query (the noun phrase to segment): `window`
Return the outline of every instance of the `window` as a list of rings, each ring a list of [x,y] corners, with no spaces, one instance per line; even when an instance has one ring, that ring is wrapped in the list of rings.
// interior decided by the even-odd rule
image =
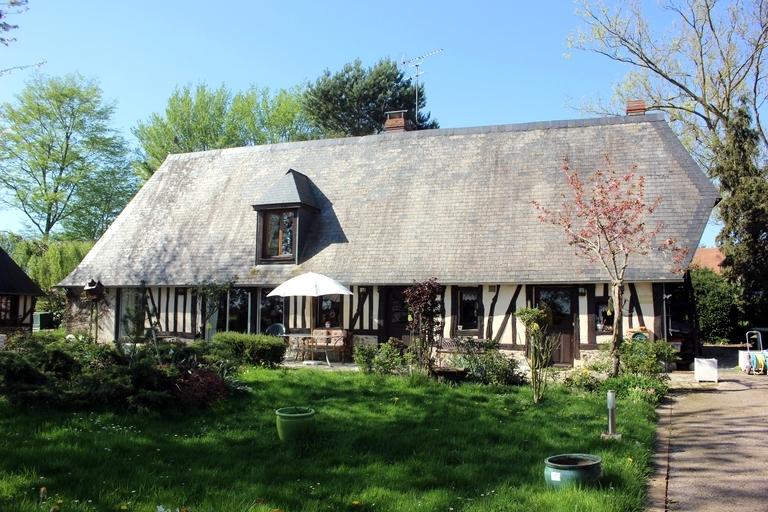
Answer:
[[[327,295],[325,296],[318,297],[318,304],[317,327],[334,328],[340,328],[341,324],[343,307],[341,295]]]
[[[236,332],[246,333],[248,329],[249,295],[249,290],[242,288],[234,288],[229,291],[228,310],[228,330]]]
[[[458,309],[457,328],[459,332],[467,333],[467,331],[478,331],[478,288],[474,287],[472,288],[459,288],[458,293]]]
[[[144,305],[145,298],[140,289],[134,288],[123,288],[120,292],[120,308],[119,327],[118,338],[128,337],[136,339],[144,337],[146,324],[145,320]]]
[[[265,332],[268,327],[276,323],[284,323],[283,314],[283,298],[278,296],[268,297],[267,295],[273,290],[269,288],[260,288],[260,298],[259,309],[260,317],[259,332]]]
[[[0,295],[0,325],[12,325],[16,322],[17,316],[17,301],[15,296],[5,295]]]
[[[595,311],[596,335],[609,335],[613,333],[613,312],[609,307],[609,303],[608,298],[595,298]]]
[[[295,252],[295,222],[296,218],[294,210],[280,210],[278,211],[264,211],[262,258],[267,259],[293,259]]]

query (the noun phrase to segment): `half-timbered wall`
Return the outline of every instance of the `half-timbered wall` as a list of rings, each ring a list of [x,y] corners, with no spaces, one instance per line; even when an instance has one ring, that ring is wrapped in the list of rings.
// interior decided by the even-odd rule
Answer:
[[[376,334],[382,325],[382,320],[380,316],[380,291],[378,286],[351,285],[347,286],[354,295],[349,296],[342,296],[342,328],[353,331],[358,334]],[[293,332],[307,331],[318,326],[317,315],[317,299],[309,297],[290,297],[286,300],[289,304],[287,318],[287,328]]]
[[[483,284],[478,286],[480,293],[478,337],[498,341],[504,350],[523,350],[526,343],[524,326],[514,314],[517,310],[532,304],[534,285],[512,284]],[[192,287],[147,287],[147,297],[152,313],[152,321],[146,320],[146,328],[154,322],[162,333],[183,337],[193,337],[203,329],[203,302]],[[377,336],[383,342],[384,324],[383,287],[370,285],[349,285],[353,295],[342,297],[341,327],[357,335]],[[578,315],[576,324],[579,346],[585,349],[593,349],[596,343],[609,342],[610,335],[598,335],[595,331],[595,304],[605,297],[609,290],[605,283],[576,285]],[[659,320],[655,318],[654,289],[651,283],[632,283],[627,285],[625,295],[624,330],[645,328],[652,333]],[[130,313],[131,294],[136,292],[137,288],[107,289],[106,301],[110,308],[99,317],[99,340],[112,340],[117,332],[121,336],[130,335],[120,319]],[[284,322],[289,332],[306,332],[317,326],[317,299],[308,297],[289,297],[284,300],[283,314]],[[443,304],[443,337],[456,336],[457,310],[457,286],[447,285],[441,297]],[[259,332],[258,312],[260,292],[258,287],[250,288],[248,332]],[[30,304],[31,298],[19,301],[19,311]],[[208,322],[215,326],[220,321],[215,317]],[[216,315],[227,315],[226,311],[220,310]],[[31,313],[26,320],[31,323]]]
[[[31,327],[33,319],[33,314],[35,307],[36,297],[29,295],[20,295],[18,298],[18,309],[17,313],[20,320],[18,325],[25,327]]]
[[[654,295],[652,283],[629,283],[624,289],[623,326],[623,331],[646,329],[656,338],[661,338],[661,333],[654,333],[656,327],[655,318]],[[595,284],[595,298],[603,298],[610,297],[610,286],[606,283]],[[609,343],[611,335],[596,335],[596,343]],[[657,311],[660,316],[661,311]]]

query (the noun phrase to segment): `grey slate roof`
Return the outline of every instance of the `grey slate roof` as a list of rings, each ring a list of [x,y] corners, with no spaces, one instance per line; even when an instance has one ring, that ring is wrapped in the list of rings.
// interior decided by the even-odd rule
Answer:
[[[224,281],[232,278],[244,285],[274,285],[305,271],[321,272],[349,284],[406,284],[433,276],[445,284],[474,283],[567,283],[605,281],[607,277],[599,266],[575,255],[556,227],[541,224],[531,204],[534,199],[545,205],[556,205],[562,192],[569,192],[560,168],[565,157],[573,168],[588,173],[603,165],[606,153],[619,169],[636,163],[637,172],[646,176],[648,197],[663,196],[663,201],[656,214],[665,226],[660,239],[673,238],[694,252],[719,193],[689,156],[660,114],[650,115],[382,134],[365,137],[286,143],[169,156],[80,264],[61,284],[78,287],[90,279],[100,279],[106,286],[155,285],[190,285],[206,280]],[[308,177],[319,211],[299,265],[254,265],[257,215],[251,207],[272,187],[284,180],[287,169],[295,169]],[[677,280],[663,254],[635,258],[627,275],[630,280]]]
[[[19,295],[28,295],[39,296],[43,294],[37,284],[29,278],[26,274],[4,250],[0,248],[0,294]]]

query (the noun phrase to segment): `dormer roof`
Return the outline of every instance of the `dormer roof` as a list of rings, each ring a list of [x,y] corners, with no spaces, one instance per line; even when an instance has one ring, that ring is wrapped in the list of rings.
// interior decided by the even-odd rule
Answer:
[[[320,208],[313,193],[310,179],[305,175],[293,169],[289,169],[283,176],[266,190],[257,200],[252,206],[254,210],[268,209],[280,207],[301,206],[307,206],[319,210]]]

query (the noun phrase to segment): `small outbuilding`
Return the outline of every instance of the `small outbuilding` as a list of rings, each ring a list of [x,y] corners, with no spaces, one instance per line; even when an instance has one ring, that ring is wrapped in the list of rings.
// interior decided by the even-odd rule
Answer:
[[[22,330],[31,330],[34,310],[37,297],[44,294],[41,290],[12,259],[4,250],[0,248],[0,334],[5,334]]]

